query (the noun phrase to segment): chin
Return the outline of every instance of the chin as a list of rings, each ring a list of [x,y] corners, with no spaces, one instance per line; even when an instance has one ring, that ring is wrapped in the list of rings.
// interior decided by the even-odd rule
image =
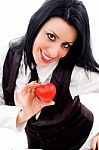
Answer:
[[[41,63],[36,64],[40,67],[46,67],[50,64],[48,62],[47,64]]]

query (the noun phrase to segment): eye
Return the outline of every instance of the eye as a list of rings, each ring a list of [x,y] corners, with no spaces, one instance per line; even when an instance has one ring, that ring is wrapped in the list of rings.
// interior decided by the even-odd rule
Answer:
[[[71,46],[73,46],[68,43],[63,43],[63,47],[67,49],[71,47]]]
[[[56,38],[55,35],[51,34],[52,33],[47,33],[47,36],[50,40],[55,41]]]

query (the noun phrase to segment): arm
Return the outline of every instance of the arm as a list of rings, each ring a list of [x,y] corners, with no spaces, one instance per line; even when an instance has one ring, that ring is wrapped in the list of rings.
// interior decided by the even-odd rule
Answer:
[[[2,76],[3,64],[6,54],[4,52],[3,50],[3,55],[1,51],[0,53],[0,128],[4,128],[15,129],[16,127],[16,119],[19,112],[21,108],[17,106],[9,106],[5,105],[4,96],[3,97],[2,82]]]
[[[94,128],[92,129],[93,137],[91,145],[91,148],[93,148],[93,150],[95,150],[96,144],[97,144],[99,150],[99,133],[98,135],[99,129],[99,115],[98,117],[99,111],[98,107],[99,101],[98,102],[99,98],[99,73],[89,72],[87,72],[87,75],[83,68],[77,67],[75,67],[72,74],[71,84],[70,89],[73,96],[77,95],[76,94],[80,95],[80,97],[81,103],[82,103],[92,111],[94,115]]]

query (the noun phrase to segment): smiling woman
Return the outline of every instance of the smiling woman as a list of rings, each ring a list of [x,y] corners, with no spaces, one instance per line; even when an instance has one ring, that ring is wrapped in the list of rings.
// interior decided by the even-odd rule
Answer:
[[[84,104],[82,94],[88,94],[96,92],[99,94],[99,66],[93,56],[90,41],[90,27],[88,15],[85,7],[82,1],[76,0],[46,0],[34,14],[33,10],[33,1],[27,1],[19,5],[17,3],[17,16],[15,19],[14,13],[12,13],[13,17],[13,23],[17,25],[23,20],[20,33],[22,37],[17,33],[13,37],[20,37],[20,38],[10,41],[9,48],[3,63],[3,70],[0,74],[1,75],[0,92],[0,109],[0,126],[18,131],[23,130],[27,138],[26,144],[28,144],[28,148],[32,149],[61,150],[59,149],[71,150],[95,149],[96,146],[99,147],[99,120],[92,108],[87,105],[88,101]],[[43,94],[48,100],[45,101],[37,90],[38,89],[42,90],[43,86],[43,92],[50,93],[51,98],[49,103],[47,96]],[[24,31],[27,20],[27,11],[28,7],[33,14],[29,22],[26,32]],[[52,97],[51,89],[46,86],[50,84],[56,86],[54,95]],[[16,18],[21,16],[19,10],[21,10],[23,16],[21,21],[16,19]],[[12,1],[13,6],[11,10],[15,13],[14,7],[15,3]],[[94,99],[94,106],[98,105]],[[14,23],[14,19],[18,20]]]

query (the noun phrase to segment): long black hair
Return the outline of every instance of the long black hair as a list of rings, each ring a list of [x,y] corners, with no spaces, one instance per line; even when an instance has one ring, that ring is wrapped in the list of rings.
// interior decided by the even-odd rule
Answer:
[[[90,34],[89,19],[85,6],[84,6],[82,1],[76,0],[46,0],[43,4],[33,15],[30,20],[27,31],[24,38],[25,39],[24,50],[26,54],[27,62],[27,63],[31,69],[31,64],[32,62],[36,63],[35,62],[32,55],[32,49],[33,43],[38,33],[43,25],[52,17],[60,17],[66,21],[75,28],[78,32],[78,37],[74,44],[71,48],[66,56],[67,57],[61,58],[61,60],[59,61],[63,62],[64,65],[69,65],[73,64],[83,68],[87,70],[98,72],[99,65],[98,65],[93,56],[90,41]]]

